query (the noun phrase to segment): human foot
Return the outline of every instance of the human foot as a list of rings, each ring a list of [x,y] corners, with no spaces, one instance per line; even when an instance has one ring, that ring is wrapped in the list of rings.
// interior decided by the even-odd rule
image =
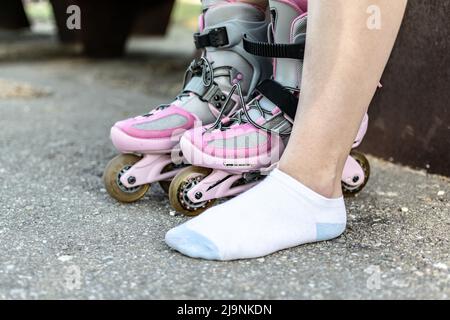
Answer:
[[[203,214],[169,231],[166,235],[166,242],[169,246],[187,256],[211,260],[231,260],[261,257],[278,251],[303,244],[333,239],[344,233],[346,222],[346,211],[344,202],[342,197],[332,199],[326,198],[308,188],[290,176],[276,168],[267,178],[254,188],[239,196],[225,203],[208,210]]]

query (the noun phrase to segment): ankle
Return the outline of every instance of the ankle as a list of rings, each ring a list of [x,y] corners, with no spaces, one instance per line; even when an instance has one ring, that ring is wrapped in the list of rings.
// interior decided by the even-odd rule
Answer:
[[[329,168],[323,167],[314,169],[310,168],[303,168],[298,166],[294,166],[281,160],[279,167],[279,170],[289,175],[309,188],[319,194],[327,198],[338,198],[342,196],[341,179],[341,175],[336,166]]]

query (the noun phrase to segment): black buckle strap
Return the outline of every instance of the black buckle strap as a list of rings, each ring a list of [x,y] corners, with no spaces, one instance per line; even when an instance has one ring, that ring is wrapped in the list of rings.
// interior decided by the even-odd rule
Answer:
[[[256,90],[259,92],[277,106],[293,120],[294,120],[296,113],[299,99],[288,89],[283,86],[277,82],[273,80],[268,79],[263,81],[257,85]]]
[[[259,56],[265,57],[278,58],[282,58],[303,59],[305,50],[305,36],[301,38],[300,43],[290,44],[283,44],[260,42],[254,42],[244,38],[243,43],[244,48],[248,53]]]
[[[201,49],[207,47],[219,47],[224,46],[229,44],[229,41],[226,27],[221,27],[210,30],[206,33],[194,33],[194,42],[197,49]]]

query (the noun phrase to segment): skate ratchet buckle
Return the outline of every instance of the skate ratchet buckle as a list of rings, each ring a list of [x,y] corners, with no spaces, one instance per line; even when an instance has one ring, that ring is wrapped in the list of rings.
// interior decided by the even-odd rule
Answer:
[[[208,47],[220,47],[228,45],[229,43],[228,35],[226,27],[221,27],[206,31],[205,33],[194,33],[194,42],[197,49],[200,49]]]

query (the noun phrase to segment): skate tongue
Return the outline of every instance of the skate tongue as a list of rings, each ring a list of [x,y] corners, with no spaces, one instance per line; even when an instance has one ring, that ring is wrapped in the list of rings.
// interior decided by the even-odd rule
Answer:
[[[271,1],[271,6],[273,29],[273,39],[276,44],[292,44],[299,43],[306,33],[306,28],[307,18],[302,9],[305,1],[301,0],[290,0],[290,2],[294,2],[299,8],[292,7],[287,1]],[[300,83],[303,63],[302,59],[276,58],[274,61],[274,80],[284,86],[295,88],[300,88]],[[283,16],[283,20],[279,18]]]
[[[249,111],[248,109],[248,114],[253,121],[255,122],[259,121],[260,118],[263,117],[267,120],[271,117],[270,115],[272,112],[276,107],[276,105],[274,104],[268,99],[264,97],[261,97],[258,101],[261,108],[262,109],[268,113],[266,114],[261,114],[260,110],[254,107],[250,107]],[[248,120],[245,114],[241,117],[244,121],[248,121]],[[242,112],[244,111],[239,111]]]

